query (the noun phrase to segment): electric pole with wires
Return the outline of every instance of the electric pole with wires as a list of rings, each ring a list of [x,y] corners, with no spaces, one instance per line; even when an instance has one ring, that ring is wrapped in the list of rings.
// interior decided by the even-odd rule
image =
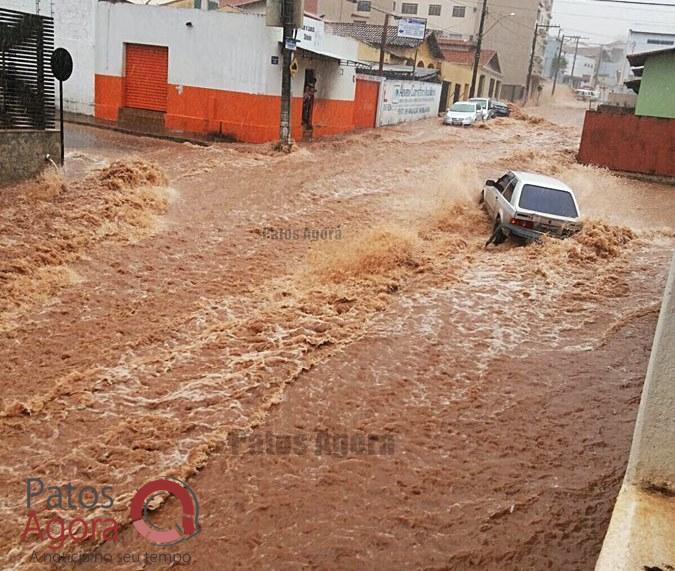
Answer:
[[[472,72],[472,77],[469,96],[471,98],[475,97],[477,75],[480,62],[480,58],[482,46],[483,35],[485,19],[487,14],[487,0],[483,0],[479,28],[477,41],[475,50],[473,67]]]
[[[561,28],[557,25],[541,25],[538,23],[536,23],[533,37],[530,57],[525,91],[524,98],[524,102],[528,101],[530,95],[532,75],[533,72],[534,58],[536,50],[536,43],[538,35],[540,29]]]
[[[295,35],[294,17],[295,4],[294,0],[282,0],[283,42],[282,48],[283,52],[281,99],[280,128],[280,136],[279,147],[288,151],[292,147],[291,128],[291,67],[293,55],[295,48]]]

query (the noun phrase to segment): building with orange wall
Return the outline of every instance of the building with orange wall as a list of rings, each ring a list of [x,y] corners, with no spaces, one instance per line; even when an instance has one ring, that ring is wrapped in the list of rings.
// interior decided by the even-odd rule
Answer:
[[[129,109],[163,122],[165,128],[185,134],[208,134],[257,143],[277,140],[279,133],[281,70],[281,29],[266,27],[264,16],[257,14],[175,9],[120,3],[98,2],[96,19],[95,116],[114,123]],[[353,40],[326,33],[323,21],[306,16],[304,29],[298,31],[297,69],[292,82],[292,129],[294,138],[301,139],[303,135],[303,95],[311,85],[312,102],[311,119],[312,135],[316,137],[346,132],[354,129],[355,65],[358,55],[358,44]]]

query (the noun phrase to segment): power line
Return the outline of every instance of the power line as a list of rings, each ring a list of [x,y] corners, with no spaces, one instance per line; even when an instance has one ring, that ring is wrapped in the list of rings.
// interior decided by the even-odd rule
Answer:
[[[635,0],[592,0],[598,2],[604,2],[624,4],[633,4],[647,6],[663,6],[673,8],[675,8],[675,4],[662,3],[658,2],[646,2]]]

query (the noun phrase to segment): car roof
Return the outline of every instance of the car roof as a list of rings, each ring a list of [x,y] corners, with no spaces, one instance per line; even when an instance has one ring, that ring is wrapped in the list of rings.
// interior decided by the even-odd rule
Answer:
[[[460,100],[462,101],[457,101],[453,103],[453,105],[457,103],[466,104],[470,104],[476,106],[476,102],[472,101]]]
[[[555,178],[535,173],[524,171],[510,171],[524,184],[529,184],[546,187],[554,189],[567,191],[573,193],[572,189],[563,182]]]

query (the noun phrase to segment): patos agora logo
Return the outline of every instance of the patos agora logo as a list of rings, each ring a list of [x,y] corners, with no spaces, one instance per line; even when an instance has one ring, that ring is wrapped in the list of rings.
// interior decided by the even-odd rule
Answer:
[[[113,486],[104,486],[100,489],[89,485],[79,487],[71,483],[49,486],[39,478],[28,478],[26,482],[26,504],[29,511],[20,541],[49,541],[51,550],[62,548],[66,543],[79,544],[88,539],[119,542],[120,523],[109,514],[114,505]],[[199,504],[196,494],[187,483],[173,478],[161,478],[146,483],[134,494],[130,507],[130,518],[136,531],[150,543],[161,547],[172,546],[187,540],[199,533]],[[151,521],[150,515],[151,507],[158,498],[174,496],[180,504],[181,514],[173,526],[166,529],[161,528]],[[46,511],[39,514],[32,508],[35,503],[44,501]],[[73,516],[61,516],[70,510],[78,510]],[[88,518],[85,513],[97,512],[96,517]],[[60,510],[56,514],[51,510]]]
[[[189,485],[177,479],[164,478],[149,482],[139,489],[132,500],[130,514],[134,527],[138,533],[151,543],[158,546],[172,546],[187,540],[199,533],[200,529],[198,521],[199,507],[197,496]],[[171,529],[162,529],[155,526],[149,521],[149,503],[157,496],[167,492],[175,497],[180,503],[182,509],[181,522]]]

